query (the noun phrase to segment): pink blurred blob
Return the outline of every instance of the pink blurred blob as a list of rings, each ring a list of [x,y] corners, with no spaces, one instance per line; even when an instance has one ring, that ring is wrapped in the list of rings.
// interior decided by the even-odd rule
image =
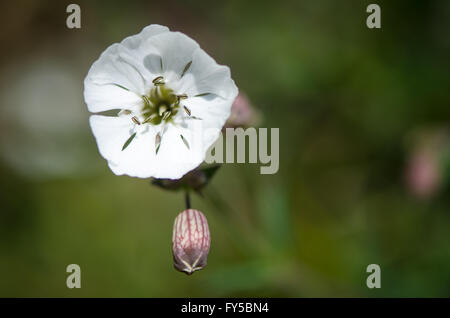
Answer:
[[[416,150],[409,159],[406,176],[408,188],[412,194],[418,198],[423,199],[430,198],[433,194],[437,192],[441,183],[441,173],[438,160],[432,152],[424,150]]]
[[[410,193],[418,199],[429,199],[439,192],[444,182],[444,173],[445,159],[450,148],[450,135],[448,129],[443,127],[436,129],[428,129],[418,131],[412,134],[410,150],[406,165],[405,176],[406,185]]]
[[[249,99],[245,93],[240,92],[232,105],[230,117],[228,119],[225,125],[226,128],[248,127],[250,126],[257,125],[260,120],[260,114],[254,108]]]

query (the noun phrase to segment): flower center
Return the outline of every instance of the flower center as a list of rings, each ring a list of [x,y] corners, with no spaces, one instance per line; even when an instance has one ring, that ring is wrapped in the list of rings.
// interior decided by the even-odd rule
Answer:
[[[188,116],[193,119],[201,119],[191,115],[191,111],[185,106],[180,105],[180,101],[189,97],[185,94],[177,95],[171,89],[166,86],[162,76],[158,76],[153,81],[154,87],[151,88],[149,94],[141,96],[144,103],[139,115],[134,117],[132,111],[124,109],[119,112],[118,116],[125,115],[132,115],[131,119],[135,125],[147,124],[158,125],[163,122],[166,123],[172,121],[174,116],[178,113],[181,106]],[[161,132],[158,132],[155,137],[155,149],[157,155],[162,137]],[[135,137],[138,132],[134,132],[122,147],[122,151],[125,150]],[[180,135],[181,139],[189,150],[189,144],[182,134]]]
[[[180,106],[180,100],[182,96],[178,96],[169,88],[163,83],[161,83],[152,87],[148,95],[144,95],[142,96],[144,103],[141,113],[144,119],[143,123],[150,123],[154,125],[157,125],[164,121],[168,122],[172,120],[174,115],[178,113]]]

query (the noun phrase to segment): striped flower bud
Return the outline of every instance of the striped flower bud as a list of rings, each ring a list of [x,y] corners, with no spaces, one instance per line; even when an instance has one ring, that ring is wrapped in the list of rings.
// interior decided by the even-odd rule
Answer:
[[[210,247],[210,233],[206,217],[199,211],[191,209],[187,209],[179,214],[175,219],[173,231],[173,247],[172,247],[174,262],[174,267],[179,271],[184,272],[189,275],[198,270],[203,269],[206,265]]]

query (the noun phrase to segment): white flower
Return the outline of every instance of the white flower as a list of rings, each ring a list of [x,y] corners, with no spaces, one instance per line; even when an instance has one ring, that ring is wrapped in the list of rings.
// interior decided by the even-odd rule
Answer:
[[[137,34],[107,48],[92,66],[85,80],[84,97],[90,111],[95,113],[113,110],[118,110],[118,116],[91,115],[90,124],[101,154],[108,162],[110,168],[117,175],[123,174],[143,178],[151,177],[176,179],[198,166],[204,159],[208,149],[218,137],[220,130],[229,116],[231,106],[238,92],[227,66],[218,65],[194,40],[179,32],[172,32],[166,27],[158,25],[150,25]]]

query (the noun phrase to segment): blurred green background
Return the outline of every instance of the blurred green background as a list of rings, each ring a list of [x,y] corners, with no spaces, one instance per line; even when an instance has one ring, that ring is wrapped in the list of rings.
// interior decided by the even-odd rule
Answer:
[[[449,140],[450,100],[450,1],[315,1],[76,1],[81,7],[81,30],[69,29],[65,26],[67,1],[19,1],[2,2],[0,73],[0,296],[17,297],[75,296],[128,297],[207,297],[214,296],[341,297],[450,296],[450,145]],[[107,46],[137,32],[155,22],[193,37],[217,62],[231,66],[233,79],[263,116],[262,127],[280,127],[280,169],[276,175],[259,175],[259,164],[228,164],[220,169],[203,197],[192,197],[193,206],[206,213],[212,234],[212,245],[207,268],[189,277],[172,269],[171,241],[173,218],[184,209],[183,193],[171,193],[149,185],[148,180],[114,176],[98,152],[88,122],[89,115],[82,95],[84,78],[91,65]],[[372,31],[365,26],[367,5],[372,2],[381,5],[382,29]],[[372,290],[366,288],[366,266],[373,263],[381,265],[382,289]],[[81,265],[82,289],[66,288],[66,265],[74,263]]]

